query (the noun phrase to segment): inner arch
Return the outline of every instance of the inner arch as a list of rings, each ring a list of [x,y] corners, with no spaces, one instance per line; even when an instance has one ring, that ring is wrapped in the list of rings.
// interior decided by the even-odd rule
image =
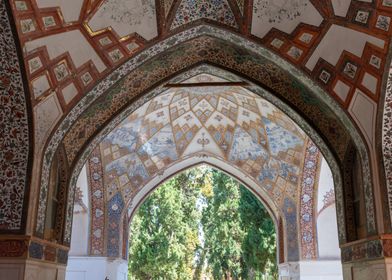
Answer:
[[[299,189],[301,185],[301,174],[308,136],[284,113],[272,104],[250,91],[240,86],[195,86],[189,87],[181,86],[169,89],[149,100],[129,115],[106,136],[99,145],[101,151],[105,185],[107,185],[107,200],[110,208],[123,210],[131,200],[130,213],[153,188],[167,172],[172,174],[192,165],[209,161],[213,165],[224,170],[242,180],[246,185],[253,186],[254,191],[267,203],[277,222],[281,218],[287,239],[286,257],[288,261],[299,261],[299,254],[297,216]],[[206,73],[199,73],[191,76],[178,84],[220,83],[228,80]],[[108,223],[121,223],[118,215],[113,215],[113,220]],[[109,251],[118,254],[119,247]]]
[[[300,123],[302,127],[306,129],[306,133],[308,133],[317,140],[316,143],[323,152],[327,160],[331,167],[335,172],[333,172],[335,184],[337,194],[339,194],[341,187],[340,171],[334,158],[324,143],[314,130],[297,114],[275,96],[260,88],[251,83],[248,87],[250,90],[238,87],[241,90],[245,91],[252,96],[261,100],[284,115],[286,120],[290,123],[292,128],[294,129],[305,138],[308,139],[306,135],[295,123]],[[106,135],[107,135],[118,126],[122,126],[118,122],[131,115],[139,110],[138,108],[144,106],[145,102],[151,103],[151,99],[158,98],[165,93],[165,88],[159,86],[157,89],[151,92],[141,100],[135,103],[124,111],[118,116],[103,130],[95,137],[93,141],[81,156],[76,166],[70,183],[73,184],[80,169],[91,152],[91,149],[107,139]],[[230,81],[237,81],[241,78],[235,75],[215,67],[207,65],[202,65],[197,67],[174,78],[170,81],[178,82],[182,82],[187,80],[201,75],[210,76],[213,74],[217,80],[223,79]],[[343,213],[338,211],[343,204],[342,200],[338,200],[337,203],[338,213],[340,213],[339,220],[339,226],[344,226],[344,222]],[[344,230],[339,230],[340,240],[344,240],[345,236]],[[343,199],[342,196],[337,195],[338,199]],[[275,105],[272,105],[269,101],[273,102]],[[282,108],[285,113],[281,112]],[[294,119],[295,122],[291,120],[290,118]],[[276,104],[279,108],[275,107]]]

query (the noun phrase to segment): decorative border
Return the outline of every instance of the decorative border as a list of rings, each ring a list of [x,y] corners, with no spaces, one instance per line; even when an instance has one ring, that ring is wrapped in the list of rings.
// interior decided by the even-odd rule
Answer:
[[[306,154],[305,154],[301,185],[302,186],[299,207],[300,214],[299,215],[300,225],[301,251],[301,257],[305,260],[317,259],[317,246],[315,224],[316,215],[315,215],[315,203],[317,188],[317,179],[319,162],[321,155],[317,147],[313,142],[309,140],[306,146]]]
[[[108,214],[107,235],[107,257],[122,257],[122,245],[120,248],[120,243],[122,232],[122,228],[123,224],[121,220],[124,215],[122,214],[125,204],[120,192],[119,192],[113,196],[108,203],[108,211],[107,216]]]
[[[102,164],[100,150],[98,146],[92,153],[89,159],[87,164],[88,170],[88,176],[90,199],[90,232],[89,237],[90,255],[104,255],[105,250],[104,249],[105,221],[106,212],[105,205],[105,196],[106,192],[104,187],[103,176]],[[70,242],[70,232],[66,230],[66,235],[65,237],[66,241]],[[67,219],[67,223],[71,223],[72,219]]]
[[[389,71],[385,96],[384,108],[382,130],[382,144],[384,164],[385,171],[385,175],[387,186],[388,197],[389,207],[389,216],[392,224],[392,68],[390,68]]]
[[[13,258],[22,257],[26,257],[28,248],[27,243],[25,240],[0,240],[0,258],[6,258],[8,257]]]
[[[64,246],[46,241],[37,238],[33,238],[26,236],[19,239],[8,239],[0,240],[0,258],[12,258],[27,259],[31,259],[50,262],[55,263],[66,264],[66,260],[68,255],[68,251],[69,249]]]

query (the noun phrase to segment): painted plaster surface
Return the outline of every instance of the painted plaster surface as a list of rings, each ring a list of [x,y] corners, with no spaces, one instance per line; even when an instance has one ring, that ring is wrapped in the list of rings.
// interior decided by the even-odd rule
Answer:
[[[346,27],[335,25],[331,26],[321,42],[315,50],[310,58],[306,64],[306,67],[311,70],[313,70],[319,58],[321,57],[333,65],[336,65],[340,57],[342,52],[345,50],[356,55],[356,56],[361,57],[361,55],[367,42],[371,43],[380,48],[384,48],[385,41],[374,36],[358,31],[351,30],[351,29]]]
[[[233,13],[227,1],[228,0],[203,0],[199,1],[187,0],[182,0],[172,24],[171,29],[178,27],[196,20],[198,19],[205,18],[217,21],[232,27],[238,27]]]
[[[65,22],[69,22],[76,21],[78,20],[80,15],[83,2],[83,0],[36,0],[37,6],[40,8],[46,8],[59,7],[62,15],[63,15]]]
[[[68,132],[65,142],[68,152],[69,159],[73,159],[78,146],[90,137],[100,123],[105,123],[115,111],[149,86],[149,79],[155,82],[163,77],[169,75],[168,70],[175,74],[195,63],[208,60],[216,64],[221,64],[228,68],[233,68],[245,75],[250,75],[274,90],[278,94],[285,95],[292,103],[300,107],[302,112],[306,112],[309,118],[316,122],[320,130],[325,132],[334,147],[338,149],[337,154],[343,158],[348,138],[348,133],[355,135],[355,129],[351,127],[348,132],[332,111],[337,112],[344,121],[344,124],[350,127],[350,123],[335,104],[323,94],[318,95],[324,99],[328,99],[327,106],[319,106],[317,99],[309,96],[310,92],[297,81],[293,80],[270,63],[262,64],[272,56],[274,61],[279,61],[292,72],[298,74],[302,81],[309,84],[316,91],[320,89],[307,78],[269,52],[252,43],[243,44],[239,37],[216,28],[208,26],[202,26],[179,33],[169,40],[166,40],[143,53],[130,60],[115,71],[94,90],[87,94],[85,99],[78,105],[64,121],[48,147],[48,154],[43,173],[43,182],[41,192],[46,193],[47,164],[52,160],[50,155],[55,149],[57,143]],[[147,63],[134,72],[131,80],[121,79],[148,58],[174,45],[179,44],[172,50],[156,61]],[[110,98],[101,99],[103,103],[96,102],[94,106],[84,112],[82,117],[71,127],[71,125],[93,101],[100,98],[98,97],[112,85]],[[212,36],[239,43],[242,49],[236,49],[233,44],[223,42],[218,39],[207,37],[201,37],[189,42],[180,44],[182,42],[200,34],[211,34]],[[366,162],[366,156],[364,148],[360,141],[360,137],[353,137],[360,149],[361,155]],[[368,168],[365,162],[364,169],[366,189],[370,187],[369,183]],[[373,213],[371,193],[367,191],[369,198],[366,203],[370,214]],[[324,146],[322,141],[317,140],[317,136],[310,128],[309,132],[313,135],[318,145]],[[374,228],[374,216],[369,215],[369,226]],[[344,225],[344,216],[340,210],[338,214],[340,223]],[[274,83],[276,74],[281,82],[284,77],[285,82]],[[337,195],[341,201],[342,195],[340,191]],[[311,109],[323,107],[323,111]],[[255,54],[260,54],[262,57],[256,58]],[[343,232],[340,240],[345,240]],[[90,122],[93,115],[94,123]],[[336,178],[339,185],[340,179]],[[301,126],[307,126],[303,122]],[[340,208],[344,205],[339,203]],[[251,54],[250,50],[256,52]]]
[[[137,33],[145,39],[149,40],[153,38],[157,35],[157,26],[155,6],[155,0],[136,0],[132,1],[124,0],[105,0],[88,23],[94,32],[111,26],[119,36],[122,37],[133,33]]]
[[[152,176],[177,160],[199,153],[210,153],[244,169],[255,178],[282,204],[285,196],[295,201],[296,197],[301,163],[304,151],[305,134],[279,110],[270,103],[239,87],[218,87],[213,94],[207,88],[183,88],[176,90],[170,90],[155,98],[133,113],[108,135],[100,146],[102,151],[108,200],[120,190],[126,201]],[[215,80],[213,76],[204,74],[191,78],[188,82]]]
[[[106,67],[102,60],[98,55],[79,30],[75,30],[66,32],[42,38],[25,43],[26,52],[30,52],[40,47],[45,46],[48,52],[49,58],[54,59],[61,55],[65,52],[69,52],[70,55],[76,67],[79,67],[84,64],[90,60],[92,61],[99,72],[104,71]]]
[[[273,27],[290,34],[301,22],[319,27],[323,19],[321,15],[309,0],[255,0],[253,8],[252,29],[252,34],[261,38],[265,36]]]
[[[118,255],[118,239],[120,228],[116,227],[118,217],[112,213],[110,209],[117,211],[120,206],[127,205],[150,180],[171,166],[187,158],[202,156],[212,156],[229,163],[253,178],[278,206],[286,222],[290,260],[298,260],[297,225],[297,197],[300,184],[300,173],[305,150],[304,142],[307,138],[302,130],[282,112],[270,103],[241,87],[192,87],[167,90],[142,106],[130,115],[105,138],[100,145],[109,212],[107,213],[109,221],[108,231],[110,243],[107,249],[110,256]],[[185,81],[189,83],[200,82],[214,82],[221,80],[209,74],[201,74]]]

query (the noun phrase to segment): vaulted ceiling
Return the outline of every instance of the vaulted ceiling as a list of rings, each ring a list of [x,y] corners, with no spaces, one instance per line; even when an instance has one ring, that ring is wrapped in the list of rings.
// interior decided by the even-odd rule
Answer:
[[[170,89],[148,102],[131,114],[100,143],[108,201],[119,191],[126,202],[130,201],[141,189],[149,181],[160,172],[172,165],[191,157],[206,157],[211,156],[223,161],[244,172],[264,188],[279,208],[287,198],[295,204],[298,199],[300,180],[307,136],[290,118],[272,104],[240,86],[211,86]],[[206,74],[200,74],[184,82],[188,83],[215,82],[225,82],[225,80]]]
[[[265,83],[283,83],[278,79],[286,73],[287,65],[297,67],[298,72],[290,70],[290,74],[297,74],[302,80],[311,79],[324,89],[326,94],[335,99],[361,130],[371,152],[377,151],[381,128],[376,115],[383,105],[383,93],[389,64],[388,52],[390,48],[392,8],[392,0],[145,0],[12,0],[0,2],[0,46],[6,55],[0,57],[2,74],[0,88],[5,90],[6,95],[2,97],[1,120],[7,120],[2,132],[0,155],[0,175],[4,175],[8,192],[2,194],[7,209],[2,209],[5,217],[16,216],[17,223],[3,225],[0,219],[0,227],[13,230],[21,228],[23,195],[14,200],[15,193],[22,193],[24,184],[29,184],[33,147],[35,152],[34,158],[37,171],[45,152],[43,177],[47,177],[52,155],[57,146],[48,144],[49,153],[43,150],[52,134],[56,144],[64,139],[67,157],[72,161],[78,157],[79,150],[95,135],[95,124],[81,121],[75,125],[76,119],[91,104],[87,97],[89,92],[94,96],[118,82],[119,77],[130,72],[125,68],[134,69],[160,51],[159,43],[169,48],[174,46],[179,36],[185,42],[196,25],[207,38],[212,28],[233,39],[228,44],[239,41],[239,46],[251,46],[253,50],[267,53],[270,58],[276,55],[282,58],[276,65],[281,71]],[[20,75],[16,49],[6,7],[11,8],[25,65],[25,75]],[[391,122],[387,120],[392,106],[385,105],[386,115],[384,132],[386,141],[391,137]],[[24,96],[15,94],[24,92],[22,80],[27,77],[26,99],[32,105],[25,107]],[[38,209],[39,221],[43,221],[45,205]],[[111,119],[101,118],[96,126],[102,126]],[[138,80],[146,90],[153,84],[145,85],[141,75]],[[387,168],[392,165],[387,155],[384,159]],[[210,41],[202,38],[194,41],[202,44]],[[20,182],[20,190],[13,190],[16,181]],[[385,155],[392,151],[389,145],[385,145]],[[75,118],[69,120],[64,118],[72,112]],[[29,106],[32,111],[33,121],[28,117]],[[209,50],[210,62],[214,49],[213,45]],[[232,55],[236,60],[243,55],[239,50],[238,56]],[[86,126],[85,132],[81,133],[80,126]],[[68,130],[53,133],[64,127]],[[11,200],[17,206],[9,207]],[[30,163],[26,169],[26,157]],[[148,72],[144,68],[140,75]],[[29,129],[33,130],[33,137],[29,133]],[[392,177],[388,183],[392,188]],[[108,108],[103,114],[111,113]],[[196,55],[203,56],[203,50]],[[128,77],[128,83],[134,78]]]
[[[175,33],[201,23],[210,24],[241,34],[246,38],[271,50],[310,75],[321,86],[342,105],[357,123],[370,145],[374,144],[377,104],[380,97],[383,75],[391,33],[392,1],[388,0],[232,0],[132,0],[73,0],[13,0],[11,3],[23,51],[31,93],[36,128],[35,137],[37,145],[41,147],[55,126],[99,79],[104,77],[120,64],[144,49]],[[369,112],[364,117],[363,111]]]

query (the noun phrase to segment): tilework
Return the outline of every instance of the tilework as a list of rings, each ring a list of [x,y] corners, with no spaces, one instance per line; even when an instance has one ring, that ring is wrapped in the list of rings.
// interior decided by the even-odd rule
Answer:
[[[387,88],[385,94],[385,98],[383,118],[382,131],[382,142],[383,156],[386,180],[388,192],[389,210],[390,215],[392,224],[392,68],[390,68],[388,78],[387,84]]]
[[[298,231],[297,214],[296,203],[289,198],[285,198],[284,200],[283,213],[285,220],[286,237],[287,247],[287,262],[293,261],[297,261],[300,259],[298,245],[298,234],[297,236]]]
[[[0,120],[1,124],[0,135],[0,231],[19,231],[23,229],[23,217],[25,193],[29,183],[27,177],[29,166],[29,152],[32,141],[29,136],[28,111],[27,113],[24,87],[22,81],[22,76],[14,39],[4,1],[0,1],[0,49],[2,54],[0,58]]]
[[[56,260],[56,248],[49,246],[45,246],[44,253],[44,260],[46,261],[55,262]]]
[[[35,261],[40,260],[52,263],[57,263],[66,264],[66,261],[62,262],[60,255],[68,256],[68,251],[60,248],[64,246],[58,244],[42,240],[38,238],[35,238],[32,240],[31,236],[20,236],[13,239],[8,239],[12,237],[10,236],[4,240],[0,240],[0,257],[5,258],[19,258],[19,260],[23,260],[30,259]]]
[[[5,258],[9,257],[12,258],[25,256],[28,250],[28,247],[25,240],[0,240],[0,257]]]
[[[44,249],[43,245],[40,244],[35,242],[31,242],[29,248],[29,256],[32,258],[38,259],[42,259],[44,254]]]
[[[59,179],[59,184],[57,192],[57,202],[56,217],[54,231],[57,242],[60,243],[63,241],[62,239],[64,231],[64,223],[66,219],[65,214],[66,216],[66,212],[67,200],[66,200],[68,189],[69,169],[65,154],[63,149],[60,149],[56,155],[59,165],[58,173],[57,175]],[[68,241],[66,244],[70,244]]]
[[[317,238],[315,221],[316,217],[315,213],[317,205],[317,189],[318,185],[317,178],[318,168],[321,155],[315,144],[308,140],[306,147],[306,153],[304,159],[301,182],[301,192],[299,204],[299,218],[301,246],[301,259],[306,260],[312,260],[317,258]]]
[[[371,240],[349,246],[343,247],[341,254],[342,263],[344,263],[362,260],[370,260],[374,259],[381,258],[385,255],[387,256],[388,252],[388,246],[391,240]]]
[[[95,149],[91,155],[88,161],[88,169],[89,189],[91,204],[90,202],[91,208],[90,235],[90,255],[104,255],[104,238],[105,216],[104,214],[105,210],[105,191],[103,181],[103,172],[102,168],[101,155],[99,149]]]
[[[108,209],[108,214],[107,212],[108,217],[107,234],[107,257],[118,257],[122,255],[122,246],[120,249],[120,240],[122,229],[122,225],[121,220],[122,214],[124,207],[124,202],[122,197],[120,193],[115,194],[109,201],[107,205]]]
[[[129,232],[130,226],[129,222],[127,218],[123,218],[123,223],[122,230],[123,228],[122,239],[122,258],[127,261],[128,261],[129,240]]]
[[[58,249],[57,254],[57,259],[58,263],[63,264],[67,264],[68,258],[68,252],[64,250],[60,249]]]
[[[368,167],[366,149],[355,129],[340,108],[313,83],[298,72],[296,76],[302,81],[294,80],[279,70],[272,64],[266,63],[265,59],[276,61],[284,69],[291,73],[295,72],[292,66],[254,43],[244,42],[242,38],[214,27],[206,26],[201,26],[177,34],[168,40],[157,43],[154,47],[139,54],[121,66],[84,98],[74,109],[60,125],[49,144],[44,164],[41,191],[46,192],[47,167],[51,160],[51,155],[62,138],[73,124],[74,124],[65,139],[65,143],[70,143],[72,138],[72,146],[67,144],[68,150],[68,155],[72,159],[80,147],[92,134],[100,123],[104,123],[116,111],[116,107],[126,103],[129,99],[145,90],[150,78],[156,82],[162,77],[169,75],[168,70],[172,73],[177,73],[195,63],[202,61],[208,61],[242,73],[247,76],[251,76],[260,81],[267,82],[267,86],[274,90],[278,96],[284,96],[290,104],[295,104],[299,111],[306,113],[320,132],[324,134],[332,146],[338,149],[335,154],[343,159],[346,145],[350,133],[357,145],[364,162],[363,168],[365,177],[365,188],[370,188],[370,176]],[[133,81],[122,80],[112,88],[112,93],[118,97],[106,99],[108,103],[93,107],[87,112],[75,123],[76,118],[81,115],[82,111],[101,95],[106,89],[150,57],[178,43],[177,50],[160,57],[165,61],[156,61],[152,64],[145,64],[133,73]],[[366,192],[370,195],[367,204],[369,211],[369,227],[374,229],[374,221],[371,192]],[[237,50],[231,43],[225,43],[213,38],[193,38],[202,34],[210,34],[215,37],[238,43],[241,48]],[[268,82],[275,73],[279,76],[278,80],[286,79],[286,82],[276,84]],[[344,128],[337,118],[343,119],[348,128]],[[316,92],[317,97],[310,97],[313,93],[306,90],[309,88]],[[90,126],[89,116],[94,116],[94,124]],[[314,138],[318,137],[314,132],[307,130]],[[317,102],[325,102],[328,106],[319,105]],[[306,83],[308,87],[302,87],[300,83]],[[324,108],[322,112],[312,108],[320,108]],[[318,146],[322,145],[322,141],[316,141]],[[180,43],[185,40],[192,40],[185,43]],[[109,100],[116,100],[111,105]],[[284,94],[288,92],[292,93],[288,96]],[[158,66],[165,65],[164,69]],[[247,53],[252,50],[252,55]],[[313,100],[319,100],[314,104]],[[326,154],[330,153],[324,150]]]
[[[227,1],[228,0],[202,0],[198,1],[188,0],[182,0],[177,10],[175,17],[171,26],[171,29],[174,29],[178,27],[196,20],[203,18],[205,18],[216,21],[234,28],[238,27],[235,17]]]

